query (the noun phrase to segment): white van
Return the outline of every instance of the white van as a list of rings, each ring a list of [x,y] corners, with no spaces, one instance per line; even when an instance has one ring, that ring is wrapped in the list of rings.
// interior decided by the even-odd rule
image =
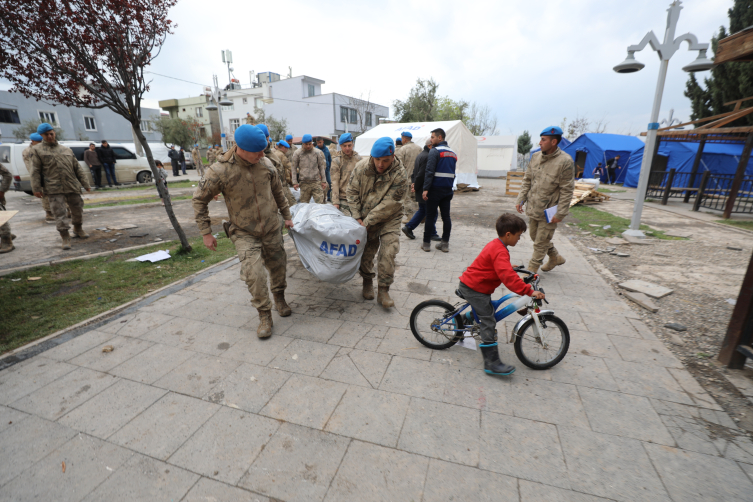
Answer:
[[[152,183],[152,174],[147,159],[143,157],[139,157],[130,149],[120,144],[109,144],[114,152],[116,159],[115,167],[118,183]],[[32,194],[30,176],[23,161],[22,152],[29,146],[30,142],[13,144],[0,143],[0,161],[13,175],[14,186],[15,190]],[[83,161],[84,151],[88,149],[90,142],[86,141],[60,141],[62,145],[71,148],[82,166],[91,186],[95,186],[88,166]],[[102,182],[106,184],[106,176],[102,168]]]

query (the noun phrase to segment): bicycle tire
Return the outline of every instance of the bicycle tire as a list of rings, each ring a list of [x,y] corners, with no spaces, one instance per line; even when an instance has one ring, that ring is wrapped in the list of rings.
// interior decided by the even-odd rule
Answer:
[[[423,337],[420,333],[421,331],[418,325],[418,317],[422,311],[429,307],[433,306],[445,309],[445,316],[456,308],[448,302],[440,300],[433,299],[419,303],[413,310],[411,314],[410,323],[411,330],[414,336],[420,343],[429,348],[436,350],[441,350],[446,349],[454,345],[459,341],[459,337],[450,338],[447,342],[439,344],[431,342]],[[464,326],[461,316],[454,316],[456,329],[462,329]],[[430,329],[430,325],[426,327]]]
[[[522,346],[523,339],[525,338],[526,331],[532,327],[534,322],[533,319],[529,319],[520,329],[514,341],[514,348],[516,355],[521,362],[528,367],[535,370],[543,370],[551,368],[560,362],[565,356],[569,348],[570,338],[569,331],[565,323],[559,318],[553,315],[539,316],[541,322],[554,324],[559,327],[563,340],[562,349],[558,355],[553,359],[544,363],[534,362],[526,356]]]

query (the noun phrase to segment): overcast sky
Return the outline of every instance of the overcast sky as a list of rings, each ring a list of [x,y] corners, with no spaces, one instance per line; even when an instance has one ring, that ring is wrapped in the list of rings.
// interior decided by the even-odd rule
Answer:
[[[373,102],[390,106],[395,99],[405,99],[417,78],[435,78],[441,95],[488,104],[496,114],[501,134],[520,134],[525,128],[536,135],[545,127],[579,115],[593,119],[606,118],[609,132],[636,134],[645,129],[649,117],[659,65],[658,56],[648,47],[635,56],[647,66],[642,71],[627,75],[614,73],[612,67],[625,58],[627,45],[637,44],[650,29],[663,39],[669,0],[641,0],[623,1],[571,0],[567,2],[515,1],[376,1],[260,2],[181,0],[169,15],[179,25],[166,42],[151,71],[208,85],[216,72],[222,85],[227,84],[227,71],[221,60],[221,49],[233,50],[235,76],[248,85],[250,71],[270,71],[286,75],[290,65],[294,76],[303,74],[325,80],[322,91],[357,96],[370,94]],[[676,34],[692,32],[704,43],[723,25],[728,25],[727,11],[733,0],[689,0],[684,3]],[[688,121],[691,105],[683,95],[687,74],[680,69],[697,56],[683,45],[670,62],[660,119],[665,118],[673,107],[675,117]],[[199,95],[201,86],[155,76],[146,104],[155,106],[158,100]]]

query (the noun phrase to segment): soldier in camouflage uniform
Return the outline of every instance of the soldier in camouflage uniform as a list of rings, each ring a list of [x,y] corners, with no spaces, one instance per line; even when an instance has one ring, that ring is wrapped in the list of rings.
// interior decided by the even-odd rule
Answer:
[[[292,166],[292,158],[294,154],[298,149],[298,147],[297,146],[293,144],[292,139],[293,141],[293,137],[291,134],[287,134],[285,140],[289,145],[289,148],[286,153],[287,156]]]
[[[332,189],[332,204],[347,216],[351,216],[351,212],[348,205],[347,194],[347,189],[351,174],[357,163],[362,160],[361,156],[353,150],[353,139],[351,133],[347,133],[340,136],[339,141],[341,150],[337,156],[333,159],[331,167]]]
[[[222,146],[219,144],[217,145],[215,145],[215,150],[214,148],[215,154],[215,161],[219,161],[220,157],[225,153],[223,150]]]
[[[315,202],[320,204],[324,204],[324,190],[327,190],[326,173],[326,161],[324,155],[321,150],[314,148],[311,134],[304,134],[302,141],[302,148],[296,151],[293,156],[291,173],[293,185],[295,189],[300,189],[301,192],[300,203],[309,203],[313,194]]]
[[[214,147],[211,147],[207,149],[207,153],[208,165],[209,166],[213,165],[216,161],[216,156],[215,152]]]
[[[522,214],[524,202],[526,206],[526,214],[529,218],[529,232],[534,245],[533,253],[527,269],[536,273],[540,266],[542,271],[549,271],[567,261],[561,256],[551,242],[558,223],[568,215],[574,189],[573,159],[559,148],[563,130],[556,126],[545,129],[541,134],[541,151],[534,154],[524,176],[520,192],[516,202],[516,209]],[[558,207],[555,217],[548,223],[543,211],[556,206]],[[550,260],[541,268],[544,258],[548,255]]]
[[[271,313],[272,305],[268,295],[266,266],[277,312],[283,317],[291,315],[291,310],[285,300],[287,256],[283,245],[278,210],[282,213],[285,227],[293,228],[289,209],[278,174],[270,160],[265,158],[264,151],[268,145],[265,135],[258,127],[244,124],[235,131],[235,145],[218,162],[208,167],[193,196],[193,204],[196,220],[206,246],[211,250],[216,250],[216,240],[212,234],[208,204],[219,192],[224,194],[230,221],[227,231],[236,248],[241,264],[241,278],[245,281],[252,296],[251,304],[259,311],[258,337],[263,338],[271,336],[273,323]]]
[[[71,249],[71,238],[69,232],[70,225],[66,216],[66,202],[71,210],[74,235],[80,238],[88,238],[88,234],[82,229],[83,215],[83,200],[80,194],[80,187],[83,186],[87,192],[91,191],[88,180],[82,168],[71,149],[58,143],[55,136],[55,132],[50,124],[44,123],[38,127],[37,132],[43,136],[44,141],[32,148],[32,165],[31,180],[32,190],[35,196],[40,198],[45,194],[49,198],[51,210],[56,220],[56,227],[62,237],[62,249]]]
[[[396,156],[401,162],[405,168],[408,179],[411,179],[416,159],[423,149],[422,147],[412,142],[412,134],[408,131],[401,132],[402,147],[397,150]],[[408,223],[417,209],[417,204],[414,196],[409,190],[406,194],[406,198],[404,202],[404,218],[403,223]]]
[[[31,150],[33,146],[42,142],[42,136],[37,133],[30,134],[30,145],[22,151],[22,156],[26,169],[29,174],[32,172],[31,155]],[[56,220],[51,211],[49,201],[46,195],[42,197],[42,205],[45,212],[45,222],[50,223],[55,223]],[[70,208],[67,208],[67,216],[70,217]]]
[[[389,295],[389,288],[394,279],[395,259],[399,249],[399,235],[403,209],[403,201],[409,186],[404,168],[394,154],[395,150],[393,140],[385,136],[374,143],[369,159],[362,159],[354,168],[347,190],[347,197],[352,217],[367,228],[367,241],[362,258],[359,272],[363,279],[363,298],[373,299],[374,258],[378,250],[378,288],[377,303],[386,308],[394,307],[394,302]]]
[[[7,222],[0,226],[0,254],[9,252],[15,249],[13,242],[14,237],[16,236],[11,233],[11,228],[9,222]],[[2,179],[0,182],[0,202],[4,207],[6,204],[4,195],[10,187],[12,176],[9,170],[0,163],[0,176]]]
[[[204,170],[202,158],[200,152],[198,143],[197,142],[191,152],[191,155],[194,166],[200,176],[203,176]]]
[[[265,134],[268,144],[264,151],[265,157],[271,161],[277,172],[281,183],[289,206],[295,205],[295,199],[288,188],[285,179],[285,164],[287,163],[287,159],[283,153],[272,146],[269,135],[268,127],[264,124],[257,124],[257,127]]]
[[[290,187],[292,181],[291,174],[291,170],[292,166],[286,152],[289,150],[289,145],[286,141],[282,140],[276,144],[276,149],[278,156],[282,161],[283,171],[281,174],[281,179],[288,203],[291,207],[296,204],[295,198],[291,192]]]

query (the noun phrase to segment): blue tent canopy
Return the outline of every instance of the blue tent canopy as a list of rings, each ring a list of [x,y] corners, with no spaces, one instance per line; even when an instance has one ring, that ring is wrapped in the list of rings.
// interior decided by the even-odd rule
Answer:
[[[605,167],[607,160],[619,155],[617,178],[617,182],[622,182],[627,172],[625,168],[631,160],[631,154],[645,144],[638,138],[631,136],[612,134],[587,133],[580,136],[563,150],[571,156],[574,160],[578,161],[578,153],[585,154],[583,177],[588,178],[593,177],[593,171],[599,162]],[[606,182],[606,174],[601,179]]]
[[[571,144],[571,141],[564,137],[563,136],[559,146],[562,150],[563,149]],[[536,148],[530,151],[529,154],[529,160],[531,159],[533,154],[541,150],[540,146]]]
[[[744,145],[737,144],[706,143],[703,152],[698,170],[699,175],[708,170],[715,174],[735,174]],[[692,171],[692,166],[700,143],[680,142],[661,142],[658,154],[667,157],[667,165],[666,170],[675,169],[677,173],[688,173]],[[640,147],[631,155],[623,185],[630,187],[637,187],[645,147]],[[746,176],[753,176],[753,157],[751,157],[745,172]],[[697,176],[694,185],[698,188],[701,176]]]

